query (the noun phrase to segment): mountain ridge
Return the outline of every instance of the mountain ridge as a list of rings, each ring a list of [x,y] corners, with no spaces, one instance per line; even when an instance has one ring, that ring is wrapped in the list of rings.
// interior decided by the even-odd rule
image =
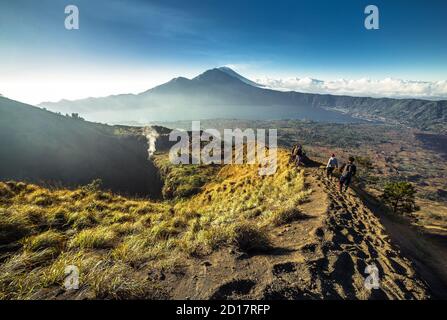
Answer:
[[[272,119],[287,118],[304,118],[317,121],[326,120],[337,122],[339,120],[333,113],[358,118],[404,124],[420,129],[442,132],[447,132],[447,100],[400,99],[390,98],[356,97],[345,95],[317,94],[292,91],[279,91],[263,87],[240,75],[228,67],[210,69],[191,79],[179,77],[138,94],[126,94],[53,103],[46,102],[39,105],[54,111],[71,113],[75,112],[88,117],[93,114],[106,117],[114,112],[125,111],[130,113],[124,116],[130,120],[143,119],[149,121],[184,120],[212,118],[237,118],[239,117],[257,119],[262,116]],[[118,121],[120,115],[111,117]],[[325,114],[330,114],[329,119],[325,119]],[[341,121],[350,121],[347,117]]]

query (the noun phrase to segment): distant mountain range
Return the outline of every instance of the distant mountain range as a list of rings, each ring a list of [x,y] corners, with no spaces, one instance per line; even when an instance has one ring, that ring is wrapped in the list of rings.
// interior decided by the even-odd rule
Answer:
[[[209,70],[192,79],[180,77],[139,94],[126,94],[72,101],[63,100],[56,103],[46,102],[39,105],[50,110],[63,113],[77,113],[89,120],[112,123],[146,123],[152,121],[196,120],[218,118],[250,119],[255,120],[278,119],[303,119],[332,122],[357,122],[359,119],[398,123],[422,129],[443,132],[447,132],[447,100],[437,101],[430,101],[418,99],[401,99],[358,97],[278,91],[266,88],[240,75],[231,69],[224,67]]]

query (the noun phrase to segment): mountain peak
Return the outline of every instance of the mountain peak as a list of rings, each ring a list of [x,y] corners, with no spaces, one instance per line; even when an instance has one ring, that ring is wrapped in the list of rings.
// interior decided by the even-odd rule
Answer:
[[[237,80],[249,85],[258,87],[262,86],[244,77],[228,67],[223,66],[223,67],[214,68],[206,71],[192,80],[207,81],[212,81],[227,82]]]
[[[218,68],[214,68],[206,71],[191,80],[200,81],[229,81],[233,79],[231,78],[236,78],[223,71]]]
[[[225,73],[238,79],[247,84],[258,87],[263,87],[263,85],[259,84],[244,77],[230,68],[225,66],[217,68],[221,71]]]

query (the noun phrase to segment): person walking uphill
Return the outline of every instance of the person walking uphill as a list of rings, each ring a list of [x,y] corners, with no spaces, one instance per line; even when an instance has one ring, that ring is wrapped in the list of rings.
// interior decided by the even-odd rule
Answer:
[[[331,178],[336,178],[333,176],[333,172],[337,167],[338,169],[338,161],[334,154],[332,154],[332,155],[328,161],[326,169],[326,174],[328,179]]]
[[[346,192],[348,188],[351,183],[353,177],[355,176],[357,168],[353,161],[356,160],[352,157],[349,157],[349,163],[345,165],[341,168],[342,173],[339,182],[339,192],[343,192],[343,186],[345,186],[345,190]]]

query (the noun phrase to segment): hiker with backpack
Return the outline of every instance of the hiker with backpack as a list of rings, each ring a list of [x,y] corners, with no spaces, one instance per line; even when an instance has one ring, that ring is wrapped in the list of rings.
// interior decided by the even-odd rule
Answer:
[[[339,169],[342,173],[339,182],[339,192],[343,192],[343,186],[345,186],[345,190],[346,192],[348,188],[351,183],[353,177],[355,176],[357,168],[355,164],[354,163],[355,159],[351,156],[350,158],[349,156],[349,160],[348,164],[344,165]]]
[[[336,177],[333,174],[334,171],[337,167],[338,169],[338,161],[334,154],[333,153],[328,161],[326,168],[326,175],[328,179],[330,178],[333,179]]]
[[[298,148],[296,152],[296,158],[295,163],[298,168],[302,163],[304,166],[304,161],[305,152],[303,150],[301,145],[298,145]]]

